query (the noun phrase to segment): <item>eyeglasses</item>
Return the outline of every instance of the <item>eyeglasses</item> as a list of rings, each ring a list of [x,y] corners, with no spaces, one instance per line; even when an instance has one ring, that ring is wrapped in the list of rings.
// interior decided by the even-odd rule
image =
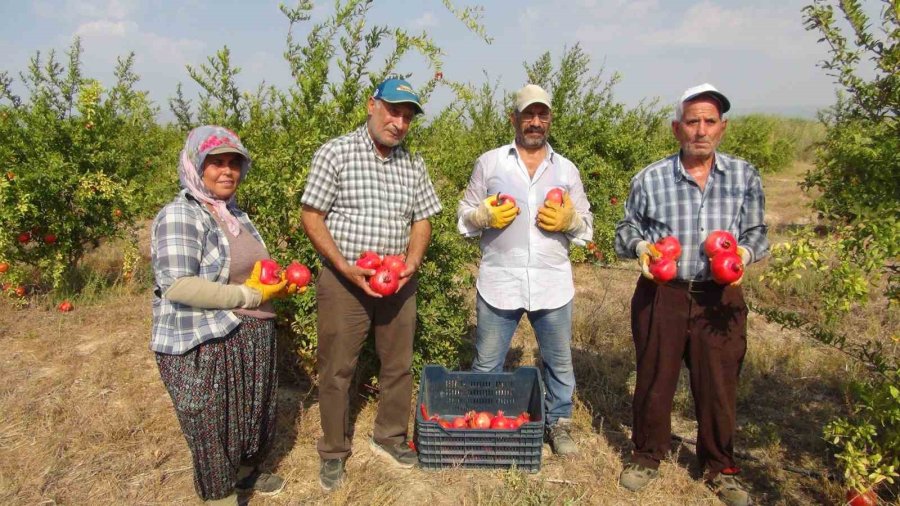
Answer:
[[[549,112],[538,113],[530,112],[519,112],[519,118],[521,122],[528,123],[532,122],[535,118],[539,119],[541,123],[549,123],[551,119],[551,113]]]

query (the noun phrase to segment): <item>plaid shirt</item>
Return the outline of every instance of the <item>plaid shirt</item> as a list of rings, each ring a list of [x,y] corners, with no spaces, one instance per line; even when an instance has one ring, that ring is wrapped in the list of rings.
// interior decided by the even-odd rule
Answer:
[[[642,240],[654,242],[668,235],[675,235],[682,245],[682,255],[678,261],[678,280],[711,280],[708,259],[703,251],[703,242],[708,234],[715,230],[724,230],[734,234],[740,245],[750,251],[753,263],[768,254],[767,227],[764,222],[765,197],[758,171],[746,161],[720,153],[715,153],[715,161],[706,184],[705,191],[701,191],[694,179],[687,174],[677,154],[649,165],[633,177],[623,219],[616,226],[615,248],[618,255],[625,258],[636,258],[635,247]]]
[[[327,142],[315,153],[301,203],[326,213],[325,223],[341,253],[352,263],[363,251],[371,250],[379,254],[406,254],[411,224],[441,212],[441,206],[421,157],[412,155],[401,146],[395,147],[388,158],[380,158],[365,124],[355,131]]]
[[[207,209],[183,189],[177,197],[160,211],[154,220],[151,231],[151,262],[156,282],[154,292],[151,349],[164,354],[180,355],[208,340],[225,336],[239,325],[240,320],[231,310],[199,309],[165,299],[161,296],[179,277],[192,276],[224,284],[229,283],[230,267],[229,248],[227,238]],[[236,208],[231,209],[241,225],[263,244],[262,238],[245,213]]]

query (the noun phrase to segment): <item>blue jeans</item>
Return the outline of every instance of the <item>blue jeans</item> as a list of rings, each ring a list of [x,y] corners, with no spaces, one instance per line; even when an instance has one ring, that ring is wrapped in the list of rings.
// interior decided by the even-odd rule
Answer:
[[[572,399],[575,387],[575,377],[570,344],[572,333],[572,301],[559,308],[546,310],[527,311],[523,308],[512,310],[505,310],[492,307],[477,294],[476,313],[477,317],[476,332],[476,355],[472,369],[481,372],[501,372],[509,349],[512,337],[523,314],[527,315],[536,335],[543,364],[543,379],[545,387],[545,401],[546,425],[551,425],[561,418],[571,418],[572,410]]]

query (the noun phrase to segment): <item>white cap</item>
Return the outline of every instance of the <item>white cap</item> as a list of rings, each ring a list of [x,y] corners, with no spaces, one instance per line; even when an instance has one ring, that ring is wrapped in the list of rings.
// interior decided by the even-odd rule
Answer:
[[[682,116],[684,103],[694,99],[702,95],[709,95],[719,103],[720,107],[720,113],[725,114],[730,108],[730,101],[712,85],[708,83],[704,83],[685,90],[680,99],[676,104],[675,113],[676,120],[680,120]]]
[[[532,84],[528,84],[516,92],[515,101],[516,111],[520,112],[533,103],[541,103],[552,109],[550,96],[544,89],[539,86]]]

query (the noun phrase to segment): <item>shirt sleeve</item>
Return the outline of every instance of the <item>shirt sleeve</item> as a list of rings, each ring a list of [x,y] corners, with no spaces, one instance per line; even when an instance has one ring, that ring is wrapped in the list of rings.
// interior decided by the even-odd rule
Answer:
[[[644,214],[647,204],[647,199],[639,177],[632,178],[630,191],[624,207],[624,218],[617,223],[614,247],[617,255],[622,258],[636,258],[635,248],[640,241],[644,239]]]
[[[769,245],[767,237],[767,226],[764,222],[765,204],[765,197],[760,176],[755,169],[751,169],[752,174],[749,180],[741,210],[740,223],[741,231],[738,240],[739,245],[747,249],[752,255],[751,263],[759,260],[768,255],[769,251]]]
[[[201,228],[195,215],[187,206],[179,205],[167,205],[158,215],[154,222],[152,233],[152,239],[154,246],[154,254],[151,261],[156,283],[160,293],[164,293],[177,279],[187,276],[197,276],[200,271],[202,248]]]
[[[585,227],[582,227],[577,235],[567,234],[572,243],[579,246],[584,246],[593,239],[593,216],[590,210],[590,205],[582,183],[578,169],[573,164],[570,168],[572,175],[571,179],[572,183],[569,189],[569,195],[572,202],[578,215],[585,223]]]
[[[485,184],[484,169],[484,163],[481,157],[475,163],[469,182],[464,192],[463,199],[459,202],[457,212],[458,221],[457,226],[458,231],[465,237],[474,237],[480,235],[482,231],[480,228],[470,225],[464,217],[478,208],[484,199],[487,191]]]
[[[338,160],[336,154],[329,144],[325,144],[317,150],[313,157],[301,203],[323,212],[329,212],[337,196],[338,186]]]
[[[416,205],[412,215],[412,221],[414,222],[426,219],[439,213],[442,209],[442,207],[422,158],[417,155],[415,163],[418,168],[420,177],[416,188],[414,201]]]

